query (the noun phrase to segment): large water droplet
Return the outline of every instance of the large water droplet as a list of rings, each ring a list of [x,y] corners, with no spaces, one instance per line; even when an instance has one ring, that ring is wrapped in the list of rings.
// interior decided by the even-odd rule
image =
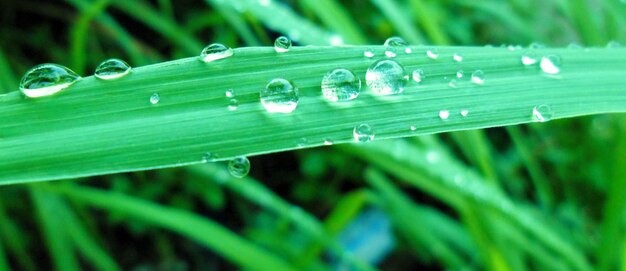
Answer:
[[[421,69],[417,69],[412,72],[412,78],[415,82],[419,83],[423,81],[425,77],[425,74],[423,70]]]
[[[201,60],[205,62],[210,62],[221,59],[229,57],[233,55],[233,49],[230,48],[222,44],[216,43],[209,45],[203,49],[200,55]]]
[[[359,95],[361,86],[361,80],[352,71],[342,68],[335,69],[328,73],[324,76],[321,85],[323,95],[326,99],[334,102],[339,101],[346,101],[354,99]]]
[[[375,94],[382,95],[398,94],[403,92],[407,80],[404,69],[400,64],[392,60],[379,60],[371,65],[366,72],[366,84]]]
[[[537,62],[536,55],[534,52],[525,51],[527,52],[524,52],[521,58],[521,61],[523,65],[527,66],[535,64]]]
[[[533,109],[532,114],[532,120],[536,122],[544,122],[548,121],[552,119],[554,115],[554,112],[550,106],[546,104],[542,104],[537,106],[536,105]]]
[[[555,55],[553,55],[543,56],[540,62],[540,67],[543,72],[549,74],[557,74],[560,72],[561,66],[561,61],[559,57]]]
[[[366,124],[360,124],[355,127],[353,131],[354,140],[357,142],[367,142],[371,141],[375,138],[375,134],[373,129],[370,125]]]
[[[72,84],[80,79],[81,77],[68,68],[57,64],[42,64],[34,67],[27,71],[21,80],[19,87],[22,93],[30,98],[34,98],[52,95],[68,87]]]
[[[157,93],[153,93],[150,97],[149,102],[150,100],[150,103],[154,105],[158,103],[160,100],[160,95]]]
[[[240,178],[247,176],[250,170],[250,162],[247,157],[238,157],[229,161],[228,166],[228,170],[229,172],[233,177]]]
[[[277,38],[274,43],[274,48],[276,52],[281,53],[289,51],[292,45],[292,41],[288,38],[284,36],[281,36]]]
[[[297,107],[299,99],[298,90],[293,83],[285,79],[277,78],[270,81],[265,88],[260,91],[260,99],[262,104],[267,111],[271,113],[290,113]]]
[[[485,76],[483,71],[481,70],[477,70],[473,72],[471,76],[471,81],[476,84],[480,85],[484,84]]]
[[[396,36],[388,38],[384,43],[384,46],[393,47],[402,47],[410,45],[403,39],[399,37]]]
[[[95,71],[94,75],[98,78],[105,80],[111,80],[116,79],[122,77],[126,75],[131,72],[131,68],[125,61],[118,59],[108,59],[99,64]]]

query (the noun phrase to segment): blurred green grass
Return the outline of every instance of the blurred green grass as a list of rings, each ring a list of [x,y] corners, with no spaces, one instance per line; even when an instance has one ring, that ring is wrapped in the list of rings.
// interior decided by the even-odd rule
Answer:
[[[346,263],[350,270],[446,269],[455,270],[624,270],[626,204],[626,122],[623,115],[599,115],[545,123],[386,141],[360,146],[344,145],[252,157],[251,177],[239,180],[229,176],[221,164],[103,176],[45,184],[0,186],[0,270],[81,269],[110,270],[222,270],[226,269],[263,270],[333,270]],[[626,4],[616,0],[586,1],[457,0],[287,1],[174,1],[68,0],[64,2],[16,1],[3,4],[0,31],[0,91],[16,90],[19,75],[38,62],[64,63],[81,74],[93,70],[100,61],[111,56],[127,59],[135,66],[196,54],[207,41],[239,46],[268,45],[279,34],[289,35],[300,45],[333,43],[339,37],[348,44],[380,43],[389,36],[400,35],[412,43],[468,45],[537,43],[563,47],[573,42],[585,46],[604,46],[610,41],[626,42]],[[371,258],[363,258],[339,238],[361,214],[374,208],[384,210],[393,228],[393,237],[360,231],[364,245],[384,255],[379,265],[370,263]],[[392,251],[384,250],[371,236],[396,240]]]

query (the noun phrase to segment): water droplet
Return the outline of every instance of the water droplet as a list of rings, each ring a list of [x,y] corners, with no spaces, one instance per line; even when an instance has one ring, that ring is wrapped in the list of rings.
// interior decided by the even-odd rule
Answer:
[[[536,106],[533,108],[532,115],[532,120],[536,122],[544,122],[548,121],[552,119],[554,115],[554,113],[552,109],[549,105],[543,104]]]
[[[371,58],[375,56],[374,52],[372,51],[374,50],[365,50],[364,52],[364,56],[368,58]]]
[[[453,59],[458,62],[462,62],[463,58],[462,56],[457,53],[456,52],[453,56]]]
[[[335,102],[338,101],[346,101],[354,99],[359,95],[361,86],[361,80],[352,71],[342,68],[335,69],[325,75],[322,80],[321,87],[323,95],[327,100]]]
[[[293,83],[285,79],[277,78],[270,81],[265,88],[260,91],[260,99],[262,104],[267,111],[271,113],[290,113],[297,107],[299,99],[298,90]]]
[[[543,56],[540,62],[540,67],[542,71],[548,74],[558,74],[560,71],[561,65],[561,61],[559,57],[555,55],[553,55]]]
[[[447,110],[442,110],[440,111],[439,112],[439,118],[443,120],[445,120],[449,118],[450,114],[451,113]]]
[[[274,48],[276,52],[281,53],[288,52],[290,49],[292,45],[292,41],[288,38],[284,36],[277,37],[274,43]]]
[[[229,89],[225,92],[225,96],[228,98],[233,98],[235,95],[235,93],[233,89]]]
[[[202,158],[202,162],[205,163],[215,161],[219,158],[219,155],[216,154],[211,152],[207,152],[203,154]]]
[[[621,48],[622,46],[620,42],[613,40],[608,42],[606,47],[609,48]]]
[[[411,127],[410,125],[410,130],[412,131],[416,131],[417,129],[417,127],[412,125]]]
[[[95,71],[94,75],[98,78],[105,80],[111,80],[116,79],[122,77],[126,75],[131,72],[131,67],[127,63],[122,60],[118,59],[108,59],[99,64]]]
[[[459,79],[461,79],[464,75],[464,71],[462,70],[458,70],[456,73],[456,77]]]
[[[385,55],[390,58],[396,57],[396,54],[393,48],[389,48],[385,51]]]
[[[339,46],[344,44],[344,41],[342,37],[338,35],[332,35],[329,41],[330,45],[335,46]]]
[[[546,46],[537,42],[532,42],[528,47],[531,49],[535,50],[536,49],[544,49]]]
[[[247,157],[238,157],[229,161],[228,166],[228,170],[229,172],[233,177],[240,178],[247,176],[250,170],[250,162]]]
[[[366,124],[360,124],[355,127],[353,131],[354,140],[357,142],[368,142],[373,140],[375,136],[374,130],[373,129],[370,125]]]
[[[298,146],[296,147],[302,148],[307,146],[308,144],[308,139],[305,137],[303,137],[298,139],[296,145]]]
[[[19,87],[23,94],[31,98],[47,96],[54,94],[68,87],[80,79],[81,77],[68,68],[57,64],[40,64],[28,70],[22,78]]]
[[[382,95],[398,94],[403,92],[407,80],[404,69],[400,64],[392,60],[379,60],[371,65],[366,72],[366,84],[375,94]]]
[[[160,100],[160,95],[158,93],[154,93],[150,96],[150,100],[149,98],[150,103],[154,105],[155,104],[157,104]]]
[[[216,43],[209,45],[203,49],[200,55],[200,59],[205,62],[210,62],[221,59],[230,57],[234,53],[232,49],[222,44]]]
[[[419,83],[423,81],[425,77],[425,74],[423,70],[421,69],[417,69],[412,72],[412,78],[415,82]]]
[[[393,47],[402,47],[410,45],[406,42],[406,41],[399,37],[396,36],[388,38],[384,43],[384,46]]]
[[[426,51],[426,55],[430,58],[433,59],[437,59],[439,57],[439,53],[438,53],[437,49],[429,49]]]
[[[325,145],[329,146],[334,144],[332,140],[333,139],[327,138],[325,139],[324,140],[324,145]]]
[[[406,54],[408,54],[412,53],[412,49],[408,47],[406,48],[404,49],[406,50],[404,50]]]
[[[471,76],[471,82],[480,85],[484,84],[485,76],[483,71],[481,70],[477,70],[473,72]]]
[[[455,79],[451,79],[450,81],[449,79],[448,86],[452,88],[456,88],[457,86],[457,80]]]
[[[228,109],[232,111],[236,110],[238,108],[239,104],[238,100],[233,98],[234,99],[230,99],[229,102]]]
[[[535,64],[537,62],[536,55],[534,52],[525,51],[527,52],[524,52],[521,58],[521,61],[523,65],[527,66]]]
[[[469,111],[467,110],[461,110],[460,114],[462,115],[460,116],[466,117],[469,113]]]

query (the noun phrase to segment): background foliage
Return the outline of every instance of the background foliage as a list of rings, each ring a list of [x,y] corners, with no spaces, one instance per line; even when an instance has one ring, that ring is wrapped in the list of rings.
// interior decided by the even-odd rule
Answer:
[[[252,157],[252,175],[243,179],[231,178],[220,163],[153,171],[126,173],[41,184],[0,186],[0,270],[79,269],[112,270],[303,270],[397,270],[401,269],[500,270],[626,270],[625,206],[626,200],[626,123],[623,115],[599,115],[537,124],[461,132],[352,145],[339,145]],[[541,44],[564,47],[573,42],[585,46],[604,46],[610,41],[626,41],[626,4],[617,0],[530,1],[402,0],[341,1],[327,0],[280,1],[143,1],[69,0],[61,2],[9,1],[0,10],[0,91],[16,90],[19,75],[35,64],[47,62],[62,63],[80,74],[89,74],[102,59],[118,56],[136,66],[196,55],[207,42],[219,42],[234,46],[269,46],[278,35],[289,35],[301,45],[324,45],[340,39],[349,44],[381,44],[388,36],[399,35],[414,44],[460,45]],[[270,8],[259,8],[259,3],[271,3]]]

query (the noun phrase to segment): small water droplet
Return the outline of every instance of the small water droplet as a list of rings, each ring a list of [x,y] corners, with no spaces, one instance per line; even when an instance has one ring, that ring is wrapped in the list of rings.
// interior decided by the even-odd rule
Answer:
[[[411,75],[412,78],[413,76],[413,81],[417,82],[418,83],[422,83],[420,82],[424,81],[424,77],[427,77],[424,74],[424,70],[420,69],[417,69],[416,71],[415,69]]]
[[[535,64],[537,62],[536,53],[527,51],[523,53],[521,57],[521,61],[523,65],[527,66]]]
[[[239,104],[238,100],[233,98],[234,99],[230,99],[229,102],[228,109],[232,111],[236,110],[238,108]]]
[[[332,140],[333,139],[327,138],[325,139],[324,140],[324,145],[325,145],[329,146],[334,144]]]
[[[211,152],[207,152],[203,154],[202,158],[202,162],[205,163],[215,161],[220,157],[216,154]]]
[[[78,81],[81,77],[68,68],[57,64],[40,64],[28,70],[22,78],[19,87],[22,93],[28,97],[34,98],[52,95],[68,87],[72,84]]]
[[[532,42],[528,47],[531,49],[535,50],[538,49],[544,49],[546,46],[537,42]]]
[[[160,100],[160,95],[158,93],[154,93],[150,96],[150,100],[149,98],[150,103],[154,105],[155,104],[157,104]]]
[[[368,58],[371,58],[375,56],[375,52],[374,54],[373,50],[365,50],[363,55]]]
[[[281,37],[276,38],[274,44],[274,48],[276,52],[281,53],[288,52],[290,49],[292,45],[292,41],[288,38],[284,36],[279,36]]]
[[[469,113],[469,111],[467,110],[461,110],[460,114],[462,115],[460,116],[466,117]]]
[[[443,120],[445,120],[449,118],[450,114],[451,113],[447,110],[442,110],[440,111],[439,112],[439,118]]]
[[[532,114],[532,120],[535,122],[544,122],[549,121],[553,118],[554,114],[554,112],[550,106],[546,104],[542,104],[537,106],[536,105],[533,109]]]
[[[433,49],[435,48],[426,50],[426,54],[429,58],[433,59],[437,59],[439,57],[439,53],[438,53],[437,49]]]
[[[540,65],[541,70],[545,73],[550,74],[557,74],[560,72],[561,66],[561,61],[559,57],[555,55],[549,55],[541,58]]]
[[[412,72],[412,78],[415,82],[419,83],[423,81],[425,77],[425,74],[423,70],[421,69],[417,69]]]
[[[471,82],[474,82],[472,83],[480,85],[484,84],[485,76],[483,71],[481,70],[477,70],[473,72],[471,76]]]
[[[453,59],[458,62],[462,62],[463,61],[463,57],[457,53],[456,52],[453,56]]]
[[[247,157],[238,157],[229,161],[228,166],[228,170],[229,172],[233,177],[240,178],[247,176],[250,170],[250,162]]]
[[[392,48],[388,48],[385,52],[385,55],[390,58],[396,57],[396,53],[395,52]]]
[[[462,70],[458,70],[456,73],[456,77],[459,79],[461,79],[464,75],[464,71]]]
[[[371,65],[366,72],[366,84],[375,94],[382,95],[389,95],[402,93],[406,84],[407,80],[404,69],[400,64],[392,60],[379,60]]]
[[[448,86],[452,88],[456,88],[457,87],[457,83],[458,83],[456,79],[451,79],[450,81],[449,79]]]
[[[354,140],[357,142],[367,142],[371,141],[375,138],[375,134],[373,129],[370,125],[366,124],[360,124],[355,127],[353,131]]]
[[[233,89],[229,89],[225,92],[225,96],[228,98],[233,98],[235,95],[235,91]]]
[[[606,47],[609,48],[621,48],[622,46],[620,42],[613,40],[608,42]]]
[[[412,125],[411,127],[410,125],[410,130],[412,131],[416,131],[417,129],[417,127]]]
[[[403,39],[399,37],[396,36],[388,38],[384,43],[384,46],[393,47],[402,47],[410,45]]]
[[[303,138],[299,138],[296,143],[297,147],[302,148],[307,146],[308,144],[308,139],[305,137],[301,137]]]
[[[299,99],[298,90],[293,83],[285,79],[279,78],[275,78],[268,83],[265,88],[260,91],[260,99],[262,104],[266,110],[271,113],[290,113],[297,107]]]
[[[217,43],[213,43],[205,47],[202,51],[200,55],[200,59],[205,62],[210,62],[221,59],[226,58],[227,58],[233,55],[233,49],[230,48],[222,44]]]
[[[408,47],[406,48],[404,49],[406,50],[404,50],[406,54],[411,54],[412,53],[412,49]]]
[[[359,95],[361,86],[361,79],[351,71],[343,68],[338,69],[335,69],[325,75],[322,80],[321,87],[323,95],[327,100],[335,102],[338,101],[346,101],[354,99]]]
[[[118,59],[108,59],[99,64],[94,73],[95,77],[105,80],[111,80],[115,79],[120,78],[126,75],[131,72],[131,67],[127,63],[122,60]]]

